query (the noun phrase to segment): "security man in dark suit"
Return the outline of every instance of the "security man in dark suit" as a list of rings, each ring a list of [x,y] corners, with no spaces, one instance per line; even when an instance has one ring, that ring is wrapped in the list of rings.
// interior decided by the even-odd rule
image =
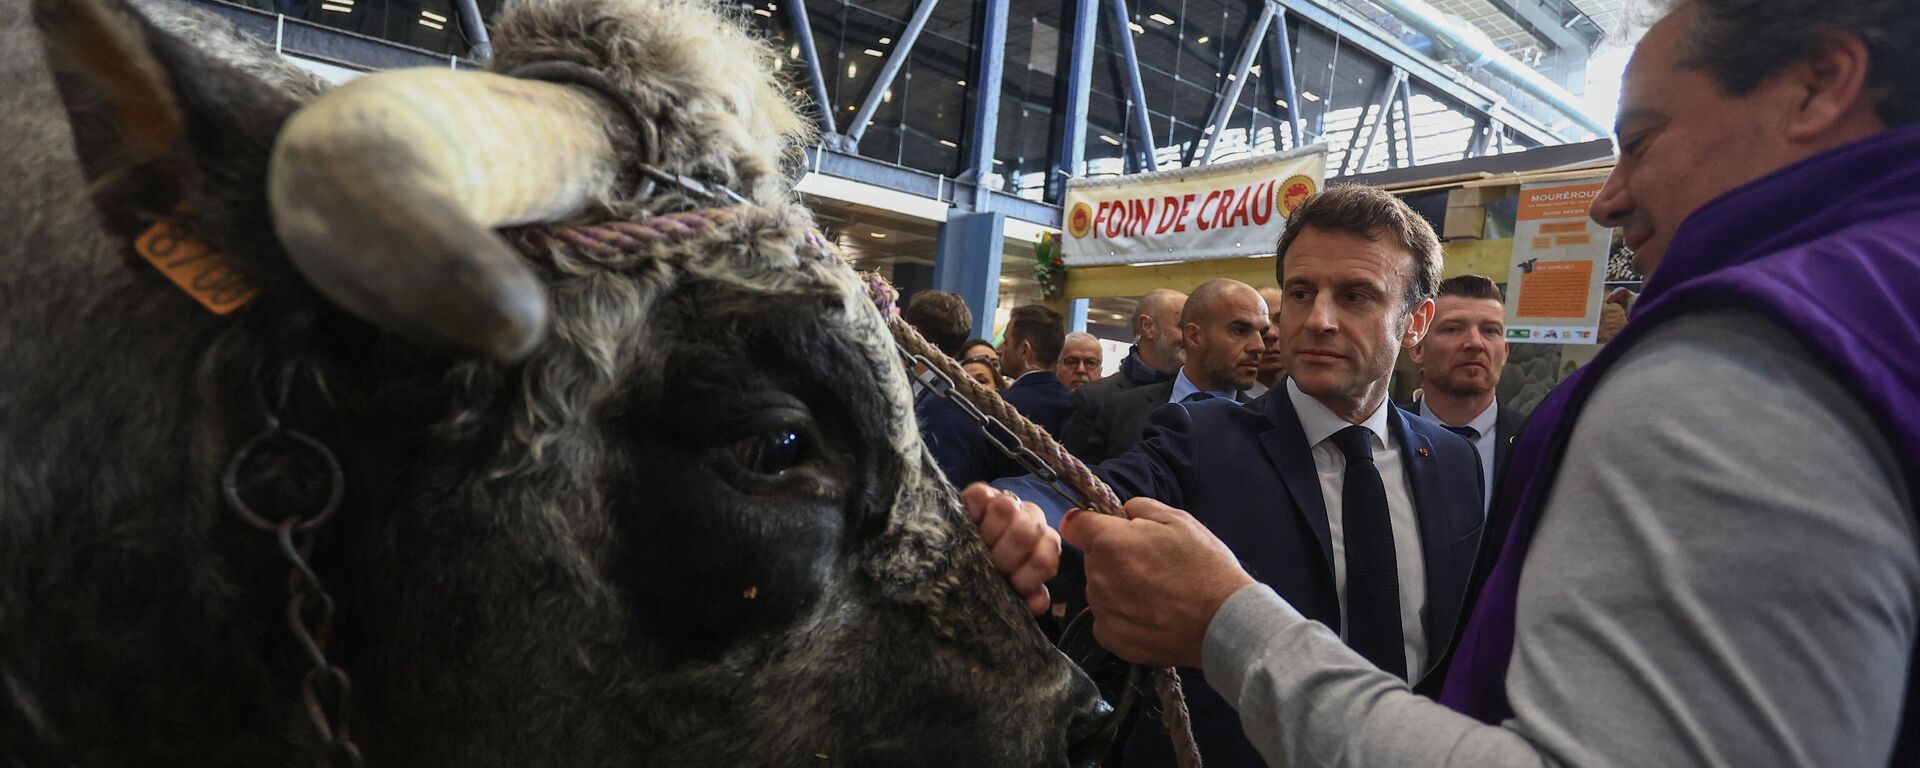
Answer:
[[[1096,463],[1124,451],[1134,440],[1129,438],[1124,445],[1113,444],[1108,436],[1107,405],[1116,396],[1134,388],[1172,381],[1181,365],[1183,341],[1180,320],[1188,296],[1178,291],[1162,288],[1149,291],[1138,299],[1131,323],[1135,341],[1119,370],[1074,392],[1072,397],[1070,415],[1062,433],[1057,434],[1065,448],[1083,461]]]
[[[1509,352],[1505,339],[1503,295],[1492,279],[1478,275],[1460,275],[1441,282],[1436,296],[1434,321],[1427,336],[1408,353],[1420,370],[1420,389],[1415,401],[1406,407],[1473,442],[1480,456],[1483,488],[1497,488],[1496,479],[1501,476],[1526,415],[1497,401],[1495,393]]]
[[[1260,334],[1267,314],[1265,301],[1253,288],[1236,280],[1221,278],[1204,282],[1186,300],[1180,318],[1184,362],[1171,380],[1113,392],[1096,412],[1083,417],[1077,408],[1069,427],[1070,441],[1065,444],[1083,460],[1093,464],[1123,453],[1142,438],[1152,413],[1168,403],[1214,398],[1246,403],[1245,390],[1254,385],[1264,344]]]
[[[1002,372],[1014,382],[1000,395],[1025,417],[1055,435],[1059,434],[1067,418],[1071,395],[1054,371],[1066,335],[1064,319],[1059,313],[1043,305],[1034,304],[1016,307],[1012,312],[999,349]]]
[[[959,489],[971,483],[994,479],[997,455],[979,428],[958,405],[916,385],[914,409],[921,437],[949,482]],[[924,290],[914,293],[901,317],[938,349],[949,356],[959,357],[972,325],[972,313],[961,297],[953,293],[934,290]]]
[[[1484,519],[1478,457],[1468,441],[1387,401],[1388,380],[1399,350],[1417,345],[1428,329],[1441,266],[1441,248],[1429,225],[1403,203],[1381,190],[1357,185],[1331,188],[1296,209],[1278,246],[1278,280],[1284,296],[1279,335],[1289,355],[1287,382],[1246,406],[1218,399],[1166,406],[1155,412],[1146,437],[1129,452],[1094,468],[1123,500],[1143,496],[1183,510],[1224,542],[1253,577],[1271,586],[1304,614],[1327,625],[1370,662],[1431,690],[1445,674],[1438,667],[1457,626]],[[1182,669],[1196,739],[1209,768],[1263,767],[1231,707],[1196,670]],[[1087,563],[1090,595],[1100,605],[1100,543],[1090,533],[1126,538],[1134,526],[1165,525],[1163,519],[1091,520],[1077,512],[1062,531],[1092,549]],[[1126,746],[1128,768],[1173,766],[1167,733],[1150,718],[1141,718]],[[997,483],[1055,514],[1066,501],[1029,477]],[[1096,636],[1105,618],[1096,607]]]

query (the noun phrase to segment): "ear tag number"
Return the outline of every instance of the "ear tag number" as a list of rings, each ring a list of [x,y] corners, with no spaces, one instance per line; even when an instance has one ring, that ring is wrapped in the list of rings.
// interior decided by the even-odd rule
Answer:
[[[140,235],[134,242],[135,250],[181,289],[216,315],[226,315],[254,298],[256,290],[223,254],[216,252],[178,227],[174,219],[170,218],[158,222]]]

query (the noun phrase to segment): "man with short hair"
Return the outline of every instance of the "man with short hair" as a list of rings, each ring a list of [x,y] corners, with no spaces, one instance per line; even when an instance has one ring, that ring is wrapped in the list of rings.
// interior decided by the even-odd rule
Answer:
[[[1513,442],[1526,416],[1497,402],[1496,389],[1509,352],[1505,336],[1503,295],[1492,279],[1478,275],[1459,275],[1441,282],[1436,298],[1435,317],[1428,335],[1408,353],[1420,371],[1420,389],[1410,409],[1473,442],[1480,456],[1483,487],[1491,490],[1508,460]]]
[[[1016,307],[1012,311],[999,348],[1002,371],[1013,383],[1000,394],[1021,414],[1050,433],[1057,434],[1065,420],[1071,396],[1053,370],[1063,347],[1065,334],[1064,318],[1056,311],[1038,303]]]
[[[1361,185],[1329,188],[1297,208],[1277,248],[1283,301],[1281,337],[1292,361],[1285,385],[1248,406],[1219,397],[1164,406],[1154,413],[1148,435],[1128,452],[1093,468],[1131,508],[1153,500],[1187,509],[1265,584],[1344,636],[1372,664],[1391,670],[1397,680],[1432,683],[1459,616],[1483,518],[1476,457],[1467,441],[1387,402],[1387,383],[1399,350],[1415,345],[1427,329],[1441,266],[1441,247],[1430,226],[1404,203],[1383,191]],[[1210,768],[1263,766],[1229,704],[1197,671],[1182,670],[1197,743]],[[1189,317],[1218,300],[1233,337],[1229,386],[1252,379],[1264,344],[1257,331],[1269,322],[1263,300],[1245,284],[1217,280],[1196,290],[1187,307]],[[1165,730],[1152,718],[1142,718],[1125,748],[1128,768],[1173,765]],[[1187,324],[1187,371],[1213,370],[1213,332]],[[1060,515],[1066,501],[1031,477],[996,483]],[[1101,549],[1087,549],[1087,575],[1099,577]],[[1176,565],[1152,574],[1175,581],[1187,577]],[[1061,579],[1070,579],[1076,550],[1062,557]],[[1096,605],[1097,627],[1107,623],[1107,608]]]
[[[1260,359],[1255,383],[1247,389],[1246,394],[1249,399],[1261,397],[1284,379],[1286,367],[1284,351],[1281,347],[1278,333],[1283,296],[1279,289],[1271,286],[1258,287],[1259,294],[1266,303],[1269,311],[1269,325],[1262,335],[1265,347]]]
[[[1076,391],[1098,379],[1103,365],[1103,352],[1097,337],[1085,332],[1074,332],[1066,336],[1059,359],[1055,367],[1056,375],[1070,392]]]
[[[1179,319],[1188,299],[1187,294],[1169,289],[1155,289],[1140,296],[1132,320],[1135,343],[1117,372],[1092,383],[1073,393],[1069,417],[1060,438],[1067,450],[1084,461],[1096,462],[1118,452],[1118,448],[1093,442],[1105,440],[1108,402],[1118,393],[1135,387],[1170,382],[1179,370],[1183,342]]]
[[[921,436],[945,476],[957,488],[965,488],[969,483],[991,479],[991,449],[980,429],[957,404],[933,395],[931,391],[916,386],[914,409]],[[962,351],[972,324],[972,313],[961,297],[953,293],[934,290],[924,290],[914,294],[902,316],[905,321],[948,356],[957,357]]]
[[[1439,704],[1419,697],[1342,645],[1295,598],[1258,586],[1191,515],[1138,500],[1131,522],[1074,515],[1062,533],[1085,552],[1096,637],[1124,658],[1149,664],[1202,663],[1274,764],[1345,766],[1920,766],[1919,553],[1920,409],[1920,93],[1920,18],[1908,0],[1690,0],[1649,29],[1626,68],[1616,129],[1621,157],[1590,209],[1596,222],[1622,228],[1647,285],[1622,333],[1535,409],[1519,442],[1486,535],[1501,552],[1475,603]]]
[[[1253,382],[1264,343],[1260,332],[1268,324],[1266,306],[1256,291],[1237,280],[1221,278],[1202,283],[1184,303],[1180,319],[1184,361],[1173,380],[1135,387],[1111,394],[1092,416],[1070,429],[1072,440],[1065,445],[1085,462],[1096,463],[1125,452],[1142,437],[1154,412],[1167,403],[1217,398],[1244,403],[1243,390]]]

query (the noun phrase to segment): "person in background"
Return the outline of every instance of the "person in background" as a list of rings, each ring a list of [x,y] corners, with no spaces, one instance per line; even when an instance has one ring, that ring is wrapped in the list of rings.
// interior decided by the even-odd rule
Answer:
[[[1920,546],[1920,304],[1920,60],[1920,18],[1909,0],[1691,0],[1675,7],[1640,40],[1626,69],[1615,130],[1620,157],[1590,210],[1597,223],[1622,228],[1646,286],[1621,334],[1534,409],[1516,447],[1484,539],[1499,557],[1475,601],[1439,702],[1421,697],[1344,645],[1295,598],[1259,585],[1196,517],[1143,499],[1131,503],[1132,521],[1076,513],[1064,522],[1063,537],[1084,551],[1097,639],[1124,658],[1149,665],[1201,664],[1273,765],[1408,766],[1920,766]]]
[[[1056,376],[1070,392],[1078,390],[1099,378],[1103,362],[1103,353],[1098,339],[1092,335],[1084,332],[1075,332],[1067,335],[1058,361],[1055,367]]]
[[[1283,299],[1283,293],[1276,287],[1262,287],[1257,290],[1269,309],[1269,326],[1263,334],[1265,349],[1260,358],[1255,383],[1246,390],[1246,396],[1250,399],[1260,397],[1284,380],[1286,370],[1285,355],[1279,339],[1280,315]]]
[[[962,489],[969,483],[990,479],[991,465],[990,447],[979,428],[959,406],[916,384],[914,410],[922,439],[949,482]],[[957,294],[933,290],[924,290],[914,294],[902,315],[903,319],[944,354],[956,357],[963,352],[973,319],[971,311]]]
[[[1252,384],[1257,373],[1258,360],[1265,348],[1261,330],[1269,323],[1267,308],[1257,292],[1237,280],[1221,278],[1204,282],[1184,303],[1180,322],[1184,361],[1172,380],[1129,388],[1110,395],[1098,409],[1084,417],[1077,412],[1063,445],[1085,462],[1096,463],[1121,454],[1141,439],[1154,412],[1167,403],[1218,397],[1233,402],[1246,402],[1244,389]]]
[[[1504,322],[1505,312],[1501,291],[1491,278],[1477,275],[1459,275],[1441,282],[1436,299],[1435,318],[1427,337],[1408,353],[1420,372],[1420,388],[1410,409],[1473,442],[1480,455],[1483,487],[1492,490],[1511,453],[1512,446],[1526,415],[1497,401],[1496,390],[1508,356]]]
[[[998,351],[993,343],[985,339],[974,338],[967,340],[963,346],[960,359],[965,360],[979,358],[984,359],[994,372],[995,384],[996,389],[1005,389],[1008,383],[1001,374]]]
[[[977,355],[961,360],[962,369],[973,379],[977,382],[996,391],[1000,389],[1001,381],[997,367],[997,362],[992,358],[982,355]]]
[[[998,352],[1004,374],[1013,380],[1001,395],[1021,414],[1052,434],[1059,434],[1068,413],[1070,394],[1054,372],[1065,338],[1064,319],[1059,313],[1043,305],[1033,304],[1013,308]]]
[[[1136,387],[1170,382],[1179,370],[1183,346],[1179,319],[1188,298],[1186,294],[1169,289],[1156,289],[1146,293],[1138,300],[1132,322],[1135,343],[1116,373],[1096,381],[1073,393],[1068,422],[1060,438],[1067,450],[1086,461],[1096,461],[1111,454],[1107,448],[1090,445],[1094,441],[1104,439],[1107,405],[1119,393]]]

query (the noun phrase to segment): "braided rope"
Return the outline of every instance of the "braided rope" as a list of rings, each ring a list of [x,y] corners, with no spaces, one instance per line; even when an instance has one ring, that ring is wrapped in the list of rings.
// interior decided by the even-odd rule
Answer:
[[[997,393],[973,380],[958,363],[931,344],[900,317],[895,289],[877,275],[862,275],[866,291],[885,320],[894,339],[911,354],[924,357],[955,383],[955,389],[982,411],[1008,427],[1020,441],[1059,475],[1062,483],[1081,495],[1095,513],[1127,517],[1114,491],[1044,430],[1018,412]],[[616,268],[658,252],[659,248],[713,236],[713,231],[754,217],[778,220],[777,213],[754,205],[682,211],[641,220],[574,226],[549,225],[518,228],[510,236],[523,251],[536,256],[547,251],[561,251],[592,259]],[[1201,768],[1202,762],[1192,731],[1190,714],[1177,670],[1171,667],[1155,669],[1155,686],[1162,704],[1162,721],[1171,736],[1178,768]],[[815,230],[806,232],[809,245],[845,260],[835,244]]]
[[[1021,441],[1060,476],[1061,482],[1082,496],[1094,512],[1126,518],[1127,514],[1111,488],[1042,428],[1021,414],[995,390],[980,384],[962,370],[959,364],[934,346],[903,320],[896,318],[887,323],[894,337],[908,352],[930,361],[954,382],[954,388],[984,413],[1006,425]],[[1155,687],[1162,705],[1161,719],[1173,742],[1177,768],[1201,768],[1202,760],[1192,732],[1190,711],[1185,699],[1181,680],[1175,668],[1165,667],[1154,670]]]

